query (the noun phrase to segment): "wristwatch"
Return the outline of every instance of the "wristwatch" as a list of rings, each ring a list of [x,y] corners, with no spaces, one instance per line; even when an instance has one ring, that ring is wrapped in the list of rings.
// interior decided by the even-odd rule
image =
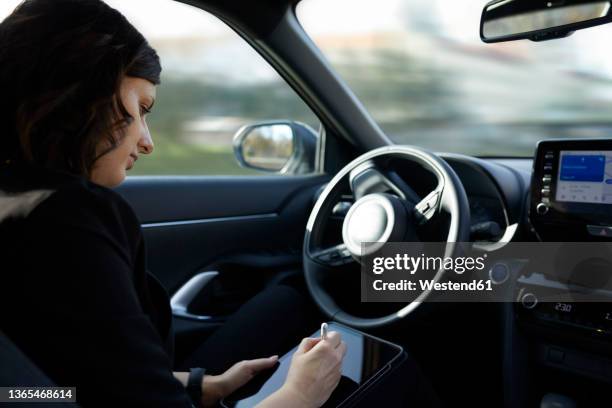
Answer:
[[[205,374],[205,368],[191,368],[188,378],[186,390],[189,396],[193,403],[197,407],[202,407],[202,390],[203,378]]]

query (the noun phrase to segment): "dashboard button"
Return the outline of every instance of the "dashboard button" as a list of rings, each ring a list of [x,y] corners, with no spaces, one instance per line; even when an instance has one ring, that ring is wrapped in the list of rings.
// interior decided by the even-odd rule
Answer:
[[[544,215],[548,213],[549,209],[549,206],[546,204],[542,202],[538,204],[536,208],[536,212],[540,215]]]
[[[552,180],[552,176],[550,175],[544,175],[542,179],[542,182],[545,184],[547,184],[551,182]]]
[[[527,293],[522,296],[521,301],[522,306],[527,309],[532,309],[536,307],[538,300],[536,296],[531,293]]]
[[[492,282],[497,285],[505,283],[509,277],[509,270],[508,266],[504,263],[499,262],[495,264],[489,271],[489,276]]]
[[[548,188],[543,188],[542,190],[541,188],[541,193],[542,197],[549,197],[550,195],[550,189]]]

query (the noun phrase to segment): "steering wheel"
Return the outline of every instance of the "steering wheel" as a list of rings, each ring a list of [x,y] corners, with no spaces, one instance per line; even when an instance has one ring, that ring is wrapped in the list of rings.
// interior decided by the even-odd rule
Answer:
[[[465,189],[455,171],[443,160],[433,153],[413,146],[395,145],[382,147],[368,152],[355,159],[338,172],[322,191],[314,206],[307,223],[303,251],[304,272],[307,286],[314,300],[322,311],[331,319],[350,326],[367,329],[379,327],[400,321],[418,307],[430,295],[428,291],[421,292],[414,300],[395,312],[381,317],[359,317],[342,310],[324,284],[326,277],[336,269],[345,267],[366,255],[372,254],[388,242],[409,242],[418,241],[415,231],[417,226],[428,222],[445,210],[449,217],[444,256],[455,256],[460,247],[457,243],[469,241],[470,211]],[[396,159],[406,160],[418,165],[436,177],[437,186],[422,198],[391,168],[383,168],[380,163]],[[347,182],[354,200],[344,218],[342,229],[342,244],[326,247],[324,241],[324,230],[331,217],[340,210],[338,202],[347,191]],[[440,281],[445,273],[443,268],[436,272],[434,281]],[[366,242],[375,244],[361,245]]]

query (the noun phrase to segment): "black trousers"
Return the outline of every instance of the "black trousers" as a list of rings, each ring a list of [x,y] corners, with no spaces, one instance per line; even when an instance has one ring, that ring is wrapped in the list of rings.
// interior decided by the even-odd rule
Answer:
[[[305,337],[315,332],[323,320],[323,317],[311,300],[290,286],[284,285],[276,285],[262,291],[247,302],[207,339],[180,365],[184,367],[205,367],[207,371],[212,374],[222,373],[235,363],[242,360],[268,357],[276,354],[280,357],[298,344]]]
[[[244,304],[224,325],[215,332],[181,365],[185,367],[205,367],[210,374],[220,374],[238,361],[271,356],[276,354],[280,357],[298,344],[302,338],[309,336],[319,329],[322,322],[326,320],[309,298],[290,286],[277,285],[263,291]],[[387,379],[372,389],[357,406],[366,407],[377,405],[388,407],[436,407],[440,406],[431,386],[413,359],[407,353],[404,361]]]

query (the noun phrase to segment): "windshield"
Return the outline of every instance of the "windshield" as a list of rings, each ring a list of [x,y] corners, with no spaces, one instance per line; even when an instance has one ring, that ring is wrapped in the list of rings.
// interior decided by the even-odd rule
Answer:
[[[577,32],[569,38],[541,43],[522,41],[486,45],[479,39],[479,20],[486,0],[388,0],[366,1],[344,0],[303,0],[296,9],[299,20],[332,65],[348,84],[389,137],[396,143],[417,145],[438,151],[455,152],[481,156],[532,156],[536,141],[549,138],[584,137],[600,138],[612,136],[612,57],[608,41],[612,36],[612,24],[605,25]]]

